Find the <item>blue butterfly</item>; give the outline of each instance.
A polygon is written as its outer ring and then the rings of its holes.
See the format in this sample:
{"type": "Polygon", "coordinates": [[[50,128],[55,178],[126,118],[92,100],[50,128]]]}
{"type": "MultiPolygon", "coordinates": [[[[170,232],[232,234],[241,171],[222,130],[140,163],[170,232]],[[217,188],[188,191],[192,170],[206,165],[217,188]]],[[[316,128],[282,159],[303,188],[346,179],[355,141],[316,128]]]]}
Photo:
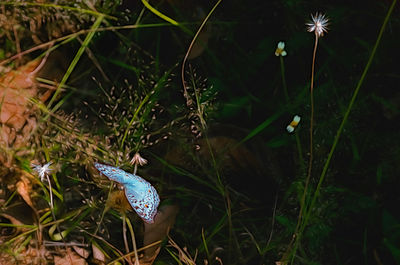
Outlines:
{"type": "Polygon", "coordinates": [[[126,196],[128,200],[132,207],[136,212],[145,222],[150,223],[154,223],[154,218],[157,212],[157,208],[160,202],[160,199],[155,188],[148,182],[142,178],[134,174],[127,173],[121,169],[114,167],[98,163],[95,163],[95,167],[103,174],[107,176],[108,178],[121,184],[124,188],[126,196]]]}

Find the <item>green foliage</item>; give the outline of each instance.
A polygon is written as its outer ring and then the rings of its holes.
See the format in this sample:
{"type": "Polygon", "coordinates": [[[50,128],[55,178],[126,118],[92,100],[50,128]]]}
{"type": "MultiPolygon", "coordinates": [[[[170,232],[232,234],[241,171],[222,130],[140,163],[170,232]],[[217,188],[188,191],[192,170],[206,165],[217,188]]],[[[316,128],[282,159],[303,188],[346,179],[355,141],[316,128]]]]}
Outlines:
{"type": "Polygon", "coordinates": [[[7,242],[0,247],[0,252],[20,262],[31,240],[58,241],[60,247],[71,241],[89,242],[110,260],[121,259],[127,247],[124,236],[135,237],[140,246],[143,233],[142,221],[132,212],[126,214],[111,203],[113,185],[92,168],[93,161],[101,161],[132,171],[131,158],[138,152],[150,162],[138,171],[156,186],[162,200],[161,207],[178,204],[180,208],[167,245],[166,239],[154,264],[189,264],[197,257],[196,263],[227,264],[270,264],[287,259],[294,264],[344,264],[356,261],[361,264],[400,264],[400,217],[397,210],[399,179],[400,143],[396,127],[399,114],[400,96],[394,83],[398,83],[396,34],[400,21],[387,15],[388,6],[370,1],[359,7],[356,3],[322,3],[291,1],[222,2],[214,12],[202,33],[206,32],[198,57],[188,60],[183,69],[181,63],[195,32],[215,3],[144,1],[136,3],[124,3],[117,1],[64,1],[40,3],[5,2],[0,19],[0,56],[3,72],[37,57],[51,61],[51,53],[60,52],[66,66],[59,79],[42,81],[39,95],[50,89],[55,92],[46,105],[36,97],[28,100],[35,108],[36,127],[29,134],[29,144],[13,151],[12,170],[0,174],[1,230],[7,242]],[[310,10],[326,12],[331,21],[329,33],[319,43],[314,84],[315,114],[313,171],[306,191],[307,162],[309,158],[309,80],[312,56],[313,34],[306,32],[305,26],[310,10]],[[29,207],[15,187],[22,174],[28,175],[32,185],[29,191],[36,208],[29,207]],[[54,169],[42,183],[31,168],[31,162],[42,164],[51,161],[54,169]],[[301,115],[301,121],[292,135],[284,130],[294,115],[301,115]],[[288,56],[276,58],[273,53],[279,41],[285,41],[288,56]],[[9,183],[11,172],[22,172],[14,182],[9,183]],[[34,218],[20,218],[19,213],[29,211],[34,218]],[[385,32],[378,33],[383,21],[388,22],[385,32]],[[121,221],[128,219],[129,233],[121,221]],[[18,56],[23,51],[24,60],[19,61],[18,56]],[[305,213],[298,217],[301,206],[305,213]],[[182,74],[187,82],[182,86],[182,74]]]}

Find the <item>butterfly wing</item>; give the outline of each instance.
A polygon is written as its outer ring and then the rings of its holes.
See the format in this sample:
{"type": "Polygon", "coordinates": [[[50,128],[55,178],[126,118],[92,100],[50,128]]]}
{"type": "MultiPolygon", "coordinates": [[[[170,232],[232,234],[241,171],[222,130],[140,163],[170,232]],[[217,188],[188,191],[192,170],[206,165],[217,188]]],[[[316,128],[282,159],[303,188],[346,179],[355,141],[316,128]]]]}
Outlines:
{"type": "Polygon", "coordinates": [[[142,178],[136,175],[128,173],[118,168],[98,163],[95,163],[95,167],[103,174],[107,176],[108,178],[121,184],[122,184],[125,190],[125,194],[128,200],[132,207],[143,220],[149,223],[154,223],[154,218],[157,212],[157,208],[160,202],[158,194],[154,187],[148,182],[142,178]]]}
{"type": "Polygon", "coordinates": [[[124,184],[129,183],[129,179],[134,175],[128,173],[121,169],[114,167],[98,163],[95,163],[95,167],[103,174],[105,175],[110,179],[124,185],[124,184]]]}
{"type": "Polygon", "coordinates": [[[151,184],[138,176],[135,176],[141,179],[141,183],[136,183],[136,185],[127,185],[125,188],[125,194],[132,207],[143,220],[148,223],[154,223],[154,218],[157,212],[157,208],[160,202],[160,200],[156,190],[151,184]]]}

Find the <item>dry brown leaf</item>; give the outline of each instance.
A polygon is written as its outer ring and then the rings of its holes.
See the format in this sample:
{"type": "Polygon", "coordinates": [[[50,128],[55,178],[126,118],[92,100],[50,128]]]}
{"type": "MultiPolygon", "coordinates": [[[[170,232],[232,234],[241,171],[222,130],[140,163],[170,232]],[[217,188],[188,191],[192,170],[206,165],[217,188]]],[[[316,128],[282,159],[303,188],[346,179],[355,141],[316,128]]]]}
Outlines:
{"type": "Polygon", "coordinates": [[[86,259],[89,257],[90,253],[89,251],[84,248],[83,248],[76,246],[72,246],[73,249],[77,254],[86,259]]]}
{"type": "MultiPolygon", "coordinates": [[[[34,71],[38,66],[41,60],[34,60],[19,68],[0,77],[0,131],[0,146],[5,149],[10,148],[18,148],[24,146],[29,137],[30,133],[36,125],[36,121],[32,115],[31,108],[29,107],[29,98],[37,96],[38,92],[38,88],[35,84],[35,76],[34,71]]],[[[3,155],[0,158],[0,162],[3,162],[6,166],[11,166],[11,160],[3,155]]]]}
{"type": "MultiPolygon", "coordinates": [[[[178,206],[174,205],[168,205],[161,208],[155,217],[154,223],[151,224],[145,223],[145,227],[143,243],[145,247],[146,246],[158,241],[162,241],[167,235],[170,229],[174,224],[176,216],[179,210],[178,206]]],[[[141,264],[152,264],[157,255],[159,251],[160,244],[153,246],[144,250],[144,257],[140,260],[141,264]]]]}
{"type": "Polygon", "coordinates": [[[21,222],[21,221],[10,215],[5,213],[1,213],[0,216],[1,216],[9,220],[13,225],[20,226],[24,224],[24,223],[21,222]]]}
{"type": "Polygon", "coordinates": [[[18,68],[5,74],[4,76],[0,77],[0,83],[2,88],[6,88],[10,89],[17,90],[23,89],[30,93],[31,97],[34,95],[37,88],[33,87],[35,82],[34,77],[35,79],[34,71],[40,64],[41,60],[33,60],[18,68]]]}
{"type": "Polygon", "coordinates": [[[51,252],[47,250],[43,247],[38,249],[36,246],[28,246],[19,250],[17,255],[10,253],[6,251],[0,251],[0,265],[17,264],[22,265],[43,264],[47,264],[47,261],[53,259],[51,252]]]}
{"type": "Polygon", "coordinates": [[[36,211],[36,209],[34,206],[30,195],[32,191],[32,186],[30,182],[26,177],[21,175],[19,180],[16,185],[17,189],[17,191],[24,200],[30,207],[36,211]]]}
{"type": "Polygon", "coordinates": [[[75,252],[74,252],[69,248],[68,247],[66,255],[62,257],[56,256],[54,256],[54,264],[57,265],[86,265],[87,263],[85,259],[81,257],[75,252]]]}
{"type": "Polygon", "coordinates": [[[0,229],[1,234],[0,241],[0,245],[9,239],[14,237],[20,233],[28,230],[28,228],[26,228],[20,227],[25,223],[23,223],[19,220],[13,216],[9,214],[3,213],[1,213],[0,216],[4,218],[9,220],[11,224],[15,225],[16,226],[12,228],[8,227],[10,228],[3,227],[5,228],[0,229]]]}
{"type": "Polygon", "coordinates": [[[41,247],[31,246],[29,246],[21,256],[23,261],[22,265],[23,264],[44,264],[46,260],[52,259],[52,255],[50,251],[49,251],[42,245],[41,247]],[[37,262],[33,262],[34,259],[37,262]]]}
{"type": "MultiPolygon", "coordinates": [[[[54,90],[52,87],[44,86],[47,90],[41,95],[39,87],[41,86],[36,80],[37,77],[46,78],[52,81],[60,80],[63,74],[63,69],[65,65],[64,60],[59,60],[60,52],[52,52],[50,56],[43,59],[35,59],[16,69],[3,74],[0,78],[0,148],[5,150],[9,149],[14,150],[26,146],[31,133],[36,126],[37,121],[34,115],[35,108],[30,102],[30,98],[37,98],[44,103],[50,97],[54,90]]],[[[7,166],[12,167],[12,159],[5,151],[0,154],[0,162],[7,166]]]]}
{"type": "Polygon", "coordinates": [[[105,256],[104,254],[96,245],[92,244],[92,247],[93,257],[96,261],[97,263],[95,264],[105,264],[105,256]]]}

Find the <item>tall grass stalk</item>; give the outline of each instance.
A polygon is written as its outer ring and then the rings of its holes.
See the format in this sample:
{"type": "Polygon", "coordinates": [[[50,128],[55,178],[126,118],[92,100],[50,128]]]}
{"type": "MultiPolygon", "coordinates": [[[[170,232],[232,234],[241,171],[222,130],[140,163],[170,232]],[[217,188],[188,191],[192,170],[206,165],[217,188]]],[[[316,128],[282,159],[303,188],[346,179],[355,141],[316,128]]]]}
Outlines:
{"type": "MultiPolygon", "coordinates": [[[[229,241],[229,247],[228,254],[229,252],[228,262],[231,258],[230,255],[232,248],[232,241],[234,240],[236,244],[238,253],[240,251],[239,244],[234,234],[233,230],[232,214],[231,203],[228,191],[224,185],[220,174],[212,147],[206,133],[205,139],[207,146],[217,178],[217,189],[223,198],[225,206],[228,219],[229,241]]],[[[183,88],[183,94],[186,100],[189,100],[189,97],[187,89],[187,83],[185,77],[185,69],[187,60],[192,49],[194,44],[198,38],[199,35],[205,26],[207,22],[222,0],[219,0],[213,7],[204,19],[202,23],[198,29],[189,46],[182,62],[181,73],[181,77],[183,88]]],[[[197,112],[203,131],[206,131],[206,123],[204,118],[204,114],[201,108],[200,97],[195,88],[195,83],[192,79],[192,81],[194,88],[197,108],[197,112]]]]}
{"type": "Polygon", "coordinates": [[[289,244],[287,252],[283,255],[283,260],[285,264],[290,256],[293,263],[295,255],[299,238],[299,231],[301,227],[304,213],[306,210],[306,200],[308,188],[312,173],[313,157],[313,132],[314,110],[314,97],[313,93],[314,89],[314,77],[315,67],[316,53],[318,45],[318,41],[319,37],[323,35],[323,28],[321,23],[319,24],[316,23],[319,17],[320,17],[318,13],[315,15],[315,20],[312,15],[313,22],[309,24],[308,32],[314,31],[315,35],[315,39],[313,53],[311,69],[310,94],[310,116],[309,139],[309,160],[307,174],[303,192],[300,203],[300,209],[296,226],[291,242],[289,244]],[[321,26],[319,31],[317,25],[321,26]]]}
{"type": "MultiPolygon", "coordinates": [[[[94,36],[94,35],[96,31],[94,30],[99,28],[104,18],[104,15],[100,15],[94,23],[92,27],[93,30],[89,32],[75,56],[68,68],[56,90],[53,96],[47,106],[50,110],[50,108],[56,99],[58,95],[61,91],[61,89],[68,79],[78,62],[86,48],[94,36]]],[[[65,97],[63,101],[62,99],[52,110],[52,112],[55,112],[61,105],[65,100],[65,97]]],[[[45,119],[47,119],[49,115],[47,115],[45,119]]]]}
{"type": "Polygon", "coordinates": [[[307,225],[312,211],[317,198],[320,193],[321,186],[326,176],[332,157],[337,145],[343,131],[344,126],[349,116],[354,104],[360,89],[365,79],[367,73],[371,65],[376,53],[378,47],[381,41],[383,34],[388,22],[397,0],[393,0],[393,1],[386,15],[373,48],[367,63],[359,80],[357,84],[352,97],[347,108],[341,123],[337,131],[332,145],[318,182],[317,187],[315,191],[309,207],[308,207],[302,227],[300,231],[302,233],[307,225]]]}
{"type": "Polygon", "coordinates": [[[162,13],[149,4],[150,3],[146,0],[142,0],[143,5],[150,11],[157,16],[166,21],[172,24],[172,25],[179,26],[179,23],[173,19],[162,13]]]}
{"type": "MultiPolygon", "coordinates": [[[[133,251],[135,255],[135,265],[139,265],[139,259],[135,236],[132,224],[129,219],[129,217],[128,219],[125,213],[124,213],[123,217],[129,229],[131,236],[132,243],[133,249],[133,251]]],[[[129,253],[129,252],[130,251],[126,252],[129,253]]]]}
{"type": "MultiPolygon", "coordinates": [[[[336,133],[334,140],[320,176],[319,181],[308,208],[305,210],[304,218],[297,233],[295,233],[295,241],[293,249],[291,252],[291,263],[293,264],[297,247],[299,244],[304,231],[307,226],[312,212],[317,199],[319,195],[322,184],[325,178],[334,152],[341,136],[343,131],[344,126],[348,118],[353,107],[358,94],[361,87],[365,79],[367,73],[372,63],[386,27],[392,12],[398,0],[393,0],[393,1],[386,15],[373,48],[366,65],[359,80],[353,93],[353,95],[346,110],[340,125],[336,133]]],[[[317,45],[317,38],[316,43],[317,45]]]]}
{"type": "Polygon", "coordinates": [[[214,6],[208,14],[204,19],[202,23],[197,31],[190,44],[182,62],[181,74],[181,78],[184,91],[184,96],[187,95],[187,88],[185,78],[185,70],[186,62],[191,51],[193,47],[193,46],[197,39],[200,33],[206,24],[206,23],[219,4],[220,4],[222,0],[219,0],[214,6]]]}
{"type": "Polygon", "coordinates": [[[303,193],[300,204],[300,210],[297,224],[295,234],[297,233],[300,226],[304,211],[305,211],[305,204],[308,187],[311,177],[312,173],[313,157],[313,133],[314,111],[314,97],[313,93],[314,89],[314,78],[315,62],[319,36],[315,30],[315,40],[313,53],[312,64],[311,76],[310,89],[310,103],[311,107],[310,112],[310,117],[309,140],[309,159],[307,175],[303,193]]]}
{"type": "MultiPolygon", "coordinates": [[[[279,56],[280,60],[280,67],[282,80],[282,84],[285,97],[287,106],[288,105],[292,103],[291,102],[288,91],[285,73],[285,69],[283,56],[279,56]]],[[[298,154],[299,164],[301,168],[301,172],[303,172],[304,166],[304,161],[302,147],[300,139],[298,134],[296,133],[295,132],[295,137],[298,154]]]]}

